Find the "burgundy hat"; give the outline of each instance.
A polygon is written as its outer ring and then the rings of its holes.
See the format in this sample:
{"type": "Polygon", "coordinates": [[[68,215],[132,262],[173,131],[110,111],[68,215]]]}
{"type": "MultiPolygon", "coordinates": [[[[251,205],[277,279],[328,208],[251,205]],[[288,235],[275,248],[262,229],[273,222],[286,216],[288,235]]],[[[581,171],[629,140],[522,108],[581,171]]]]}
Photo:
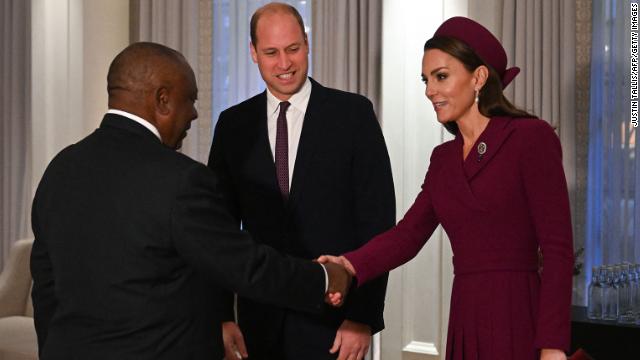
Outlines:
{"type": "Polygon", "coordinates": [[[463,42],[475,51],[475,52],[483,61],[491,66],[499,74],[504,89],[521,70],[517,67],[512,67],[506,70],[507,61],[507,57],[504,49],[496,37],[488,30],[480,24],[470,19],[463,17],[452,17],[441,24],[434,34],[434,37],[441,36],[451,37],[463,42]]]}

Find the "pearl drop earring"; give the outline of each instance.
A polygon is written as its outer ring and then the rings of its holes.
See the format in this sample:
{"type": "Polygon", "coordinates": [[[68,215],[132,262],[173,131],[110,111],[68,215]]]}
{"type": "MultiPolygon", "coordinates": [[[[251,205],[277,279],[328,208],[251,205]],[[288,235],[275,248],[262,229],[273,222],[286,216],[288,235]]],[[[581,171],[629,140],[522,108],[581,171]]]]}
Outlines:
{"type": "Polygon", "coordinates": [[[479,101],[479,90],[476,89],[475,92],[475,97],[474,102],[477,104],[479,101]]]}

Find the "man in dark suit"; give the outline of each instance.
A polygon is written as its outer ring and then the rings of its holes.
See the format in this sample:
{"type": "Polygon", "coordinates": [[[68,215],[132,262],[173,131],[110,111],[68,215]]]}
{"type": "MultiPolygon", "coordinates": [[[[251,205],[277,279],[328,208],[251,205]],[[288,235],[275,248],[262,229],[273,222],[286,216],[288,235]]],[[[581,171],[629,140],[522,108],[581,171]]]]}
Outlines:
{"type": "Polygon", "coordinates": [[[168,359],[220,359],[223,354],[218,297],[222,288],[233,290],[249,298],[308,312],[320,312],[328,280],[329,291],[345,292],[349,280],[342,268],[326,267],[326,273],[317,263],[285,256],[266,246],[253,243],[249,235],[239,230],[220,199],[214,174],[205,166],[175,151],[197,114],[194,106],[197,96],[195,76],[182,55],[164,46],[151,43],[138,43],[128,47],[113,60],[108,73],[109,110],[99,129],[81,141],[64,149],[48,166],[34,198],[32,220],[35,237],[31,258],[35,323],[41,360],[100,359],[168,359]]]}
{"type": "MultiPolygon", "coordinates": [[[[296,9],[286,4],[272,3],[258,9],[251,19],[251,53],[266,84],[267,91],[222,112],[217,123],[209,164],[220,177],[221,187],[234,219],[257,240],[293,255],[313,259],[324,253],[341,253],[348,249],[356,249],[375,235],[393,226],[395,221],[395,200],[389,159],[381,130],[370,102],[365,97],[324,87],[308,77],[308,44],[302,20],[296,9]]],[[[386,274],[352,294],[343,308],[336,310],[328,308],[319,316],[256,302],[239,294],[237,302],[237,325],[234,321],[233,296],[229,297],[223,331],[227,359],[248,355],[250,359],[361,359],[369,348],[371,334],[383,329],[383,309],[387,278],[386,274]]]]}

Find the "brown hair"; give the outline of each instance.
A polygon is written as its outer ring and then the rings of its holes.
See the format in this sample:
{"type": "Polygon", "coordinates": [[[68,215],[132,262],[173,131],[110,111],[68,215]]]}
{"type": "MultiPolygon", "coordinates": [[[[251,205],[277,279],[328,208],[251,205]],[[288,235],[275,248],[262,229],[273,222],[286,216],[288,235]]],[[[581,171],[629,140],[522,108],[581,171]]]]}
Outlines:
{"type": "MultiPolygon", "coordinates": [[[[478,56],[473,49],[461,41],[451,37],[441,36],[437,36],[428,40],[424,46],[424,51],[431,49],[438,49],[458,59],[465,67],[468,71],[472,72],[480,66],[486,66],[489,71],[489,75],[485,84],[479,93],[478,108],[481,114],[488,117],[497,116],[508,116],[516,118],[535,118],[536,116],[516,107],[504,96],[502,84],[500,77],[495,70],[478,56]]],[[[450,132],[455,135],[458,133],[458,127],[455,122],[451,121],[442,125],[450,132]]]]}
{"type": "Polygon", "coordinates": [[[285,3],[273,2],[263,6],[255,11],[251,18],[250,23],[250,35],[252,44],[255,49],[257,42],[257,38],[256,34],[257,24],[261,16],[266,13],[275,13],[282,12],[287,13],[291,15],[295,18],[299,25],[302,33],[306,40],[305,26],[303,20],[300,14],[295,7],[285,3]]]}

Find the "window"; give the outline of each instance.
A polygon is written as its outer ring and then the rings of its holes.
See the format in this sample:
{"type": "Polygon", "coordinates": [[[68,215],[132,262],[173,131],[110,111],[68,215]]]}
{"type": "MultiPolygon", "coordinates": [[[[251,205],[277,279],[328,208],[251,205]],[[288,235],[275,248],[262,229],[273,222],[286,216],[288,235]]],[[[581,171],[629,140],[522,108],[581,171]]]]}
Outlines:
{"type": "Polygon", "coordinates": [[[593,0],[591,76],[590,92],[587,207],[585,250],[585,273],[588,283],[592,266],[628,262],[635,263],[640,262],[640,210],[635,206],[640,198],[636,190],[640,181],[640,169],[636,165],[637,154],[636,139],[637,128],[631,124],[630,65],[630,6],[628,1],[604,0],[593,0]]]}

